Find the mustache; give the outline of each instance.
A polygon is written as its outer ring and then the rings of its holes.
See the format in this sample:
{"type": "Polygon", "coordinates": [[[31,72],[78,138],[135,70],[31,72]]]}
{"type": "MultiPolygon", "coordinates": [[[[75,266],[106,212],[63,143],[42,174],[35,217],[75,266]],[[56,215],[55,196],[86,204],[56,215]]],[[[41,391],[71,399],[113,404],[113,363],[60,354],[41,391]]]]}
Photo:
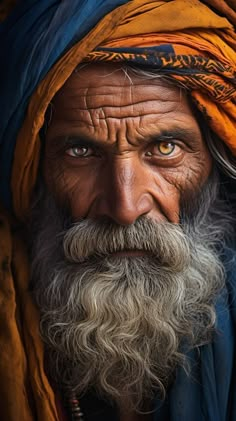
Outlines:
{"type": "Polygon", "coordinates": [[[183,255],[187,266],[190,261],[190,239],[179,225],[166,222],[158,222],[146,217],[142,217],[132,225],[128,226],[120,226],[106,220],[101,220],[97,221],[86,219],[76,223],[64,233],[64,238],[63,242],[65,258],[69,261],[75,263],[82,263],[91,258],[105,258],[117,252],[129,250],[137,250],[144,251],[156,258],[162,265],[166,265],[179,270],[183,270],[183,255]]]}

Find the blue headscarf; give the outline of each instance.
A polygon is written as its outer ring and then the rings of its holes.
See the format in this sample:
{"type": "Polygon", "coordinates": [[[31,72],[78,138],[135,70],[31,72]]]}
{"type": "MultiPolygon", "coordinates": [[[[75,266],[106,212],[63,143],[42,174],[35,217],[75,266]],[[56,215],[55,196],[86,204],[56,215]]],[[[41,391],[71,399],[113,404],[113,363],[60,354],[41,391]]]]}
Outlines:
{"type": "Polygon", "coordinates": [[[81,39],[108,13],[119,6],[128,2],[129,0],[26,0],[18,5],[6,21],[0,25],[0,107],[1,112],[0,127],[0,196],[1,200],[7,208],[11,208],[11,194],[10,182],[13,157],[17,134],[23,122],[29,100],[35,89],[58,59],[74,44],[81,39]]]}

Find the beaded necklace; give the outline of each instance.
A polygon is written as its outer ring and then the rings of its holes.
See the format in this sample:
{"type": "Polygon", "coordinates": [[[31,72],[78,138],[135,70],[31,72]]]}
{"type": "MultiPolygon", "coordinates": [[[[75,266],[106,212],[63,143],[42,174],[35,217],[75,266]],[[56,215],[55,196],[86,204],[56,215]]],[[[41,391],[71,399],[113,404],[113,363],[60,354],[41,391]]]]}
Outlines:
{"type": "Polygon", "coordinates": [[[68,389],[64,395],[65,396],[64,401],[64,405],[68,413],[69,419],[69,421],[85,421],[84,415],[80,408],[79,399],[76,393],[73,389],[70,389],[69,391],[68,389]]]}

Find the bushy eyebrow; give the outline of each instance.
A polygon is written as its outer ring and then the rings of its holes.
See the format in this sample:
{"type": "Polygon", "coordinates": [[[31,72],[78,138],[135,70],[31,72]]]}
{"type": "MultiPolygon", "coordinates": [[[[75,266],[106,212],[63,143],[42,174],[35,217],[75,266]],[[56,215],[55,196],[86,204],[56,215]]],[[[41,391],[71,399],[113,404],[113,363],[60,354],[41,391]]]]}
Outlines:
{"type": "Polygon", "coordinates": [[[155,134],[147,137],[149,142],[162,141],[171,141],[178,140],[187,143],[189,147],[193,147],[193,148],[198,145],[201,139],[201,132],[190,128],[174,128],[172,129],[162,130],[157,134],[155,134]]]}
{"type": "MultiPolygon", "coordinates": [[[[145,139],[143,139],[142,143],[152,143],[164,141],[171,141],[178,140],[186,143],[189,147],[194,149],[199,143],[201,137],[201,133],[191,128],[179,128],[172,128],[168,129],[160,130],[150,135],[147,135],[145,139]]],[[[51,140],[54,143],[60,143],[60,146],[67,147],[71,147],[80,144],[96,148],[100,148],[110,146],[107,141],[102,141],[99,139],[95,139],[92,137],[83,134],[83,135],[72,133],[74,134],[64,136],[62,135],[56,137],[51,140]]]]}

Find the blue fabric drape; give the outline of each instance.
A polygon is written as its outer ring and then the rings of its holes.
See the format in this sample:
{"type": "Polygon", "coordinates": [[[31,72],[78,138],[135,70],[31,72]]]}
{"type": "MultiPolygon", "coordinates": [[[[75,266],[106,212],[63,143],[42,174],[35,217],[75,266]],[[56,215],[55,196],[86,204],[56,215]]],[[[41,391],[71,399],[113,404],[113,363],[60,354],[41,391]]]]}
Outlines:
{"type": "MultiPolygon", "coordinates": [[[[195,350],[188,355],[191,369],[191,376],[187,376],[183,369],[178,369],[176,379],[168,397],[169,415],[168,421],[236,421],[236,350],[235,337],[236,315],[236,252],[231,249],[227,249],[226,253],[225,262],[227,273],[227,279],[226,286],[222,294],[220,295],[216,305],[217,317],[217,331],[214,336],[214,340],[210,344],[200,347],[199,351],[195,350]]],[[[154,417],[154,421],[166,421],[166,406],[162,405],[156,412],[154,417]]],[[[160,407],[159,402],[156,407],[160,407]]]]}
{"type": "Polygon", "coordinates": [[[117,7],[128,2],[128,0],[26,0],[19,5],[5,22],[0,25],[0,107],[1,112],[0,131],[0,199],[9,209],[11,205],[10,180],[11,168],[15,144],[18,131],[22,124],[29,99],[37,86],[57,60],[77,41],[81,39],[108,13],[117,7]]]}

